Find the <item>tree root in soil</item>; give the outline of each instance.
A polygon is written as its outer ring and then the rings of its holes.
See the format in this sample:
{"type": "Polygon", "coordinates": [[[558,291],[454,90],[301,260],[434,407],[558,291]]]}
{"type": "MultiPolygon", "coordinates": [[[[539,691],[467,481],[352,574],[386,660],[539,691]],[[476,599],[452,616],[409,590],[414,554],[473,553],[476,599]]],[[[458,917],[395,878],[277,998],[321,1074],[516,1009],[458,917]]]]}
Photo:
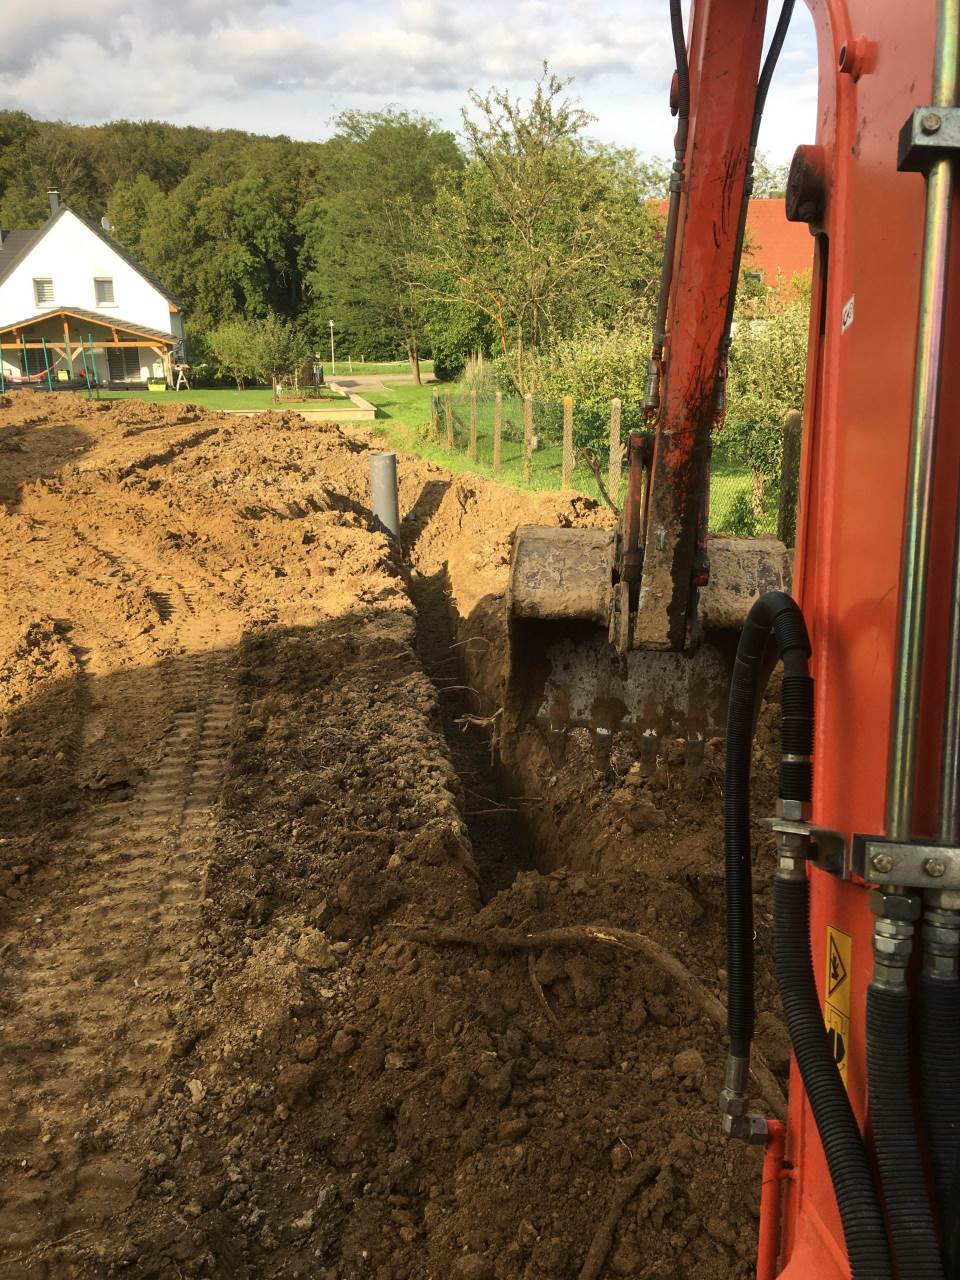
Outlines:
{"type": "Polygon", "coordinates": [[[629,1202],[637,1192],[659,1173],[661,1167],[660,1162],[654,1159],[646,1162],[619,1180],[606,1211],[603,1215],[595,1232],[579,1275],[579,1280],[597,1280],[601,1273],[611,1248],[619,1221],[629,1202]]]}
{"type": "MultiPolygon", "coordinates": [[[[531,934],[495,926],[481,931],[442,926],[400,926],[408,938],[425,944],[469,946],[494,951],[528,951],[551,947],[574,948],[597,945],[641,954],[667,974],[722,1034],[726,1032],[726,1013],[721,1003],[694,976],[677,957],[643,934],[606,925],[591,924],[547,929],[531,934]]],[[[786,1101],[776,1079],[755,1049],[750,1069],[761,1098],[775,1118],[782,1120],[786,1118],[786,1101]]]]}
{"type": "Polygon", "coordinates": [[[559,1021],[548,1001],[542,986],[536,974],[535,967],[535,958],[532,949],[528,954],[528,975],[536,997],[548,1019],[555,1028],[559,1029],[559,1021]]]}

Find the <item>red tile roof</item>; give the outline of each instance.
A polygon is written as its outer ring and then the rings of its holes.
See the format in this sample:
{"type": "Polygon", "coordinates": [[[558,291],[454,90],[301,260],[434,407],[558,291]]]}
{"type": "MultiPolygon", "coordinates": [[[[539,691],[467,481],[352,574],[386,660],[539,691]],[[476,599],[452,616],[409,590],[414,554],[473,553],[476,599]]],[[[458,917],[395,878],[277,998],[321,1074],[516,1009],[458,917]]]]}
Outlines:
{"type": "MultiPolygon", "coordinates": [[[[765,284],[774,285],[781,279],[783,289],[789,289],[793,276],[799,272],[809,272],[812,267],[814,242],[806,224],[787,222],[783,199],[752,199],[749,204],[747,226],[747,250],[744,256],[745,270],[762,272],[765,284]]],[[[666,213],[667,201],[661,200],[654,202],[659,212],[666,213]]]]}

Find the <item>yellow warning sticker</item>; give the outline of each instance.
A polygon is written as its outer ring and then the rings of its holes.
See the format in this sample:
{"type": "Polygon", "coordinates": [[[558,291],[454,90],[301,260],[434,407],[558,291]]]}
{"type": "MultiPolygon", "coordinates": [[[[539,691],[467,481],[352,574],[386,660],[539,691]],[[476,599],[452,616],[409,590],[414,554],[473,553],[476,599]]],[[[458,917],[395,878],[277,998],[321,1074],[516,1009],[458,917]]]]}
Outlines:
{"type": "Polygon", "coordinates": [[[829,925],[827,932],[827,945],[824,1014],[824,1020],[831,1048],[842,1079],[846,1085],[850,1022],[852,937],[829,925]]]}

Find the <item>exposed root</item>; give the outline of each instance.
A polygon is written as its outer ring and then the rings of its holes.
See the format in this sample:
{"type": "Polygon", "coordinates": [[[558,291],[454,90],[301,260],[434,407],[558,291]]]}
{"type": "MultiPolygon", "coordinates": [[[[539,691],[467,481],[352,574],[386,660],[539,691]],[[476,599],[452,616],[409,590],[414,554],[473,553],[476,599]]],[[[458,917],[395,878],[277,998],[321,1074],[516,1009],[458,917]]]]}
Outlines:
{"type": "Polygon", "coordinates": [[[59,1247],[69,1241],[81,1236],[89,1236],[89,1230],[82,1227],[56,1239],[42,1243],[27,1251],[16,1255],[8,1255],[0,1258],[0,1265],[6,1267],[17,1263],[21,1263],[38,1259],[51,1250],[59,1247]]]}
{"type": "Polygon", "coordinates": [[[548,1001],[535,971],[535,958],[532,950],[528,954],[528,974],[536,997],[548,1019],[555,1028],[559,1029],[560,1025],[559,1021],[548,1001]]]}
{"type": "Polygon", "coordinates": [[[620,1180],[593,1237],[578,1280],[598,1280],[612,1246],[618,1223],[629,1202],[640,1189],[655,1178],[661,1167],[659,1161],[653,1159],[646,1162],[620,1180]]]}
{"type": "MultiPolygon", "coordinates": [[[[406,936],[413,940],[433,945],[461,945],[487,949],[491,951],[535,950],[548,947],[579,947],[598,945],[640,953],[666,973],[722,1034],[726,1032],[726,1013],[722,1005],[694,976],[677,957],[643,934],[599,924],[550,928],[533,934],[497,927],[480,931],[437,926],[402,927],[406,936]]],[[[775,1118],[783,1120],[786,1115],[786,1103],[782,1092],[773,1075],[755,1049],[750,1070],[761,1097],[775,1118]]]]}

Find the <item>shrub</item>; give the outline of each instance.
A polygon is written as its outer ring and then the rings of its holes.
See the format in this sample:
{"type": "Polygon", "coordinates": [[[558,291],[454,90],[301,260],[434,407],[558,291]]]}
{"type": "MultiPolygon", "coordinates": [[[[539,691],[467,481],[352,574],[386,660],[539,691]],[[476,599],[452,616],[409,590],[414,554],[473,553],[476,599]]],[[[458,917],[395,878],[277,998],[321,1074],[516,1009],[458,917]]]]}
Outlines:
{"type": "Polygon", "coordinates": [[[574,398],[577,445],[605,449],[608,443],[611,399],[618,398],[622,401],[622,426],[624,431],[643,425],[642,403],[647,361],[650,349],[650,333],[645,325],[627,322],[610,329],[593,324],[571,338],[558,340],[549,349],[538,354],[532,366],[534,394],[538,400],[559,406],[566,394],[574,398]]]}
{"type": "Polygon", "coordinates": [[[241,316],[236,316],[211,329],[207,336],[209,347],[218,375],[235,381],[238,389],[242,389],[245,382],[255,380],[259,372],[259,357],[257,343],[256,322],[241,316]]]}
{"type": "Polygon", "coordinates": [[[782,460],[784,418],[789,410],[803,408],[809,312],[809,300],[802,296],[781,304],[775,294],[768,293],[758,306],[755,314],[738,319],[730,357],[724,434],[730,445],[746,459],[754,473],[757,498],[755,507],[762,504],[764,482],[779,476],[782,460]]]}

